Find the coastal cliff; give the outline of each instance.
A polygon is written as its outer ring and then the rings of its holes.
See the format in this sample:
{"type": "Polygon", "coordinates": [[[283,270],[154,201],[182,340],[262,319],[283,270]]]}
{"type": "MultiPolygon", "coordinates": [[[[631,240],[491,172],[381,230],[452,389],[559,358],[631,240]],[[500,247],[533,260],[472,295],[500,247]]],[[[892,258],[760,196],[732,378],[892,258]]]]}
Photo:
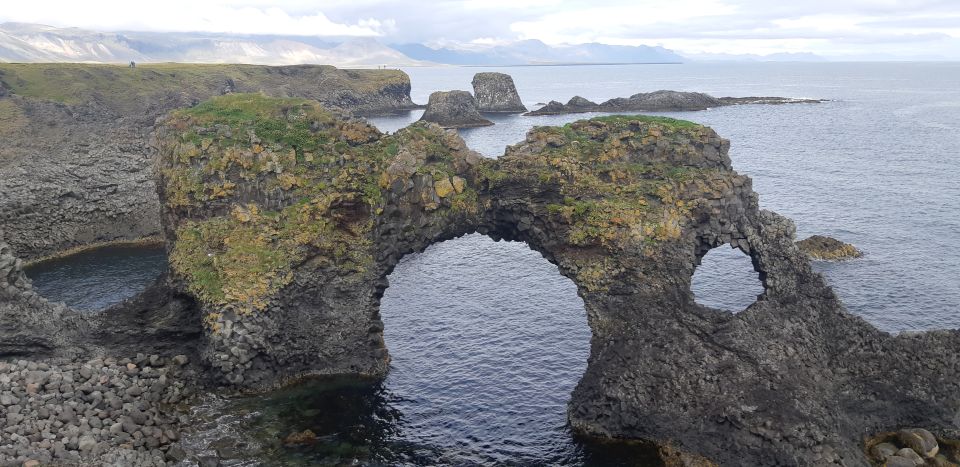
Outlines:
{"type": "Polygon", "coordinates": [[[0,64],[0,218],[6,226],[9,245],[20,258],[31,260],[89,244],[134,239],[160,234],[159,205],[156,199],[148,141],[156,119],[172,109],[190,106],[217,95],[239,92],[258,92],[277,97],[294,96],[318,100],[327,106],[362,115],[391,113],[416,107],[409,98],[410,84],[407,74],[396,70],[342,70],[327,66],[282,66],[171,64],[140,65],[134,68],[110,65],[54,64],[0,64]]]}
{"type": "Polygon", "coordinates": [[[389,361],[378,310],[388,274],[404,255],[474,231],[496,239],[523,241],[542,254],[579,287],[593,336],[587,370],[571,397],[568,414],[572,428],[580,434],[602,438],[647,440],[701,455],[723,465],[870,465],[864,453],[864,437],[920,424],[940,436],[956,435],[955,416],[960,410],[960,331],[943,331],[893,336],[848,313],[794,242],[796,229],[790,220],[761,208],[749,178],[734,172],[728,154],[729,143],[707,127],[662,117],[602,117],[553,128],[536,128],[498,159],[486,159],[469,150],[455,133],[421,122],[390,135],[311,101],[236,94],[173,113],[157,128],[158,187],[175,288],[197,299],[204,328],[203,357],[214,379],[233,388],[263,390],[313,375],[342,374],[383,377],[389,361]],[[765,291],[746,311],[736,314],[697,305],[690,289],[693,273],[706,252],[726,244],[750,255],[765,291]]]}

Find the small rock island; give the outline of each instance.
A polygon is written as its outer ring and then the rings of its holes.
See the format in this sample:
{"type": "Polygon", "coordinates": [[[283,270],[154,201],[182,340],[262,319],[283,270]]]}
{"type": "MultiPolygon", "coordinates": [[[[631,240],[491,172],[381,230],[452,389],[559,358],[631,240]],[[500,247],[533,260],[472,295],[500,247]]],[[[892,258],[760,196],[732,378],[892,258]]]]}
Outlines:
{"type": "Polygon", "coordinates": [[[527,111],[520,98],[513,80],[511,76],[507,74],[494,72],[476,73],[472,81],[477,107],[480,112],[499,113],[522,113],[527,111]]]}
{"type": "Polygon", "coordinates": [[[628,112],[657,111],[661,112],[684,111],[698,111],[725,106],[753,104],[766,104],[770,105],[804,103],[819,103],[824,101],[817,99],[800,99],[781,97],[714,97],[707,94],[696,92],[685,92],[666,90],[659,90],[654,92],[634,94],[628,98],[614,98],[598,104],[580,96],[576,96],[570,99],[566,105],[553,100],[541,108],[524,114],[530,116],[594,112],[628,112]]]}
{"type": "Polygon", "coordinates": [[[814,235],[796,243],[798,248],[812,259],[830,261],[838,261],[858,258],[863,256],[862,252],[852,245],[833,238],[819,235],[814,235]]]}
{"type": "Polygon", "coordinates": [[[476,100],[469,92],[460,90],[438,91],[431,94],[425,111],[420,120],[437,124],[444,128],[466,128],[490,126],[494,123],[484,118],[479,113],[476,100]]]}

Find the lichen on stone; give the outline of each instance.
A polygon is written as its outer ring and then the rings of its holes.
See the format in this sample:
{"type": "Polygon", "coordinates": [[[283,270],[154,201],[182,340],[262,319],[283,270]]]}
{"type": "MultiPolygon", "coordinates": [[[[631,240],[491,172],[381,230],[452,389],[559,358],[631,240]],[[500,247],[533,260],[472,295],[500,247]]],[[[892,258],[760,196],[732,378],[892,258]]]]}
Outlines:
{"type": "Polygon", "coordinates": [[[444,208],[476,213],[477,194],[452,166],[451,152],[466,150],[439,128],[417,124],[394,135],[383,135],[367,123],[331,113],[317,103],[301,99],[276,99],[254,94],[236,94],[213,99],[195,107],[173,113],[166,121],[158,141],[162,190],[167,208],[185,215],[175,228],[171,260],[174,272],[187,281],[187,288],[206,304],[243,313],[265,310],[271,297],[293,280],[293,265],[312,257],[333,263],[337,268],[363,273],[372,265],[372,216],[382,211],[384,192],[395,179],[428,173],[444,208]]]}

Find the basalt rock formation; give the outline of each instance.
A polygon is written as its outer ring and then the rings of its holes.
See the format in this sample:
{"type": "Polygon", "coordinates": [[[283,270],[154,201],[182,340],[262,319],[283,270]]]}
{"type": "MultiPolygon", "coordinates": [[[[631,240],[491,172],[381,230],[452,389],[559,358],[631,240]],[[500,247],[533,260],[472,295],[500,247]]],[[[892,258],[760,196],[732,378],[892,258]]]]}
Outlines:
{"type": "Polygon", "coordinates": [[[796,243],[798,248],[812,259],[834,261],[863,257],[863,253],[852,245],[833,238],[819,235],[814,235],[796,243]]]}
{"type": "Polygon", "coordinates": [[[157,118],[172,109],[189,106],[217,95],[234,92],[261,92],[277,97],[296,96],[319,100],[326,105],[365,115],[393,112],[417,107],[409,98],[410,80],[403,72],[391,70],[340,70],[327,66],[296,66],[276,67],[240,65],[156,64],[130,68],[125,66],[64,64],[0,64],[0,220],[6,227],[9,244],[18,256],[28,261],[82,245],[156,235],[160,234],[159,211],[147,142],[157,118]]]}
{"type": "Polygon", "coordinates": [[[78,352],[78,337],[87,329],[87,325],[80,316],[65,306],[48,302],[32,290],[31,284],[24,274],[22,268],[22,260],[14,256],[8,244],[3,241],[3,229],[0,229],[0,357],[65,355],[78,352]]]}
{"type": "Polygon", "coordinates": [[[444,128],[465,128],[489,126],[494,124],[480,115],[477,106],[477,102],[469,92],[456,90],[446,92],[438,91],[431,94],[425,111],[420,121],[435,123],[444,128]]]}
{"type": "Polygon", "coordinates": [[[823,101],[814,99],[798,99],[779,97],[714,97],[703,93],[660,90],[655,92],[634,94],[628,98],[614,98],[598,104],[592,102],[579,96],[575,96],[566,105],[553,100],[542,108],[524,114],[529,116],[595,112],[605,112],[609,113],[624,112],[642,112],[697,111],[724,106],[752,104],[771,104],[818,103],[823,101]]]}
{"type": "Polygon", "coordinates": [[[617,439],[647,439],[706,457],[723,465],[869,465],[862,442],[870,434],[919,425],[939,435],[957,429],[955,418],[960,408],[960,330],[892,336],[849,314],[794,243],[795,229],[790,220],[760,208],[749,178],[732,170],[727,142],[710,129],[692,123],[657,117],[604,117],[553,128],[537,128],[499,159],[485,159],[470,151],[456,134],[422,122],[388,135],[308,101],[237,95],[222,97],[172,115],[157,128],[158,185],[175,286],[201,305],[205,338],[203,355],[214,378],[240,389],[265,389],[311,375],[338,374],[384,376],[389,366],[378,307],[392,269],[404,255],[470,232],[528,243],[578,286],[593,336],[587,370],[572,395],[568,413],[572,428],[583,435],[617,439]],[[711,249],[726,244],[739,248],[750,256],[766,290],[752,306],[737,314],[697,305],[689,286],[697,263],[711,249]]]}
{"type": "Polygon", "coordinates": [[[503,73],[489,72],[475,73],[472,83],[477,107],[480,112],[503,113],[522,113],[527,111],[520,98],[513,80],[511,76],[503,73]]]}

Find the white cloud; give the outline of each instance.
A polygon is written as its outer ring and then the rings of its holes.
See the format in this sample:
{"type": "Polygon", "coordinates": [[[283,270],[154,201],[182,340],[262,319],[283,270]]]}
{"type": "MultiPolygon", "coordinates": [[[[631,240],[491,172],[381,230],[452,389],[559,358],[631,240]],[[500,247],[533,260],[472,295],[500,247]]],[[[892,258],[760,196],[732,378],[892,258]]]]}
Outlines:
{"type": "Polygon", "coordinates": [[[170,0],[161,2],[139,2],[119,0],[100,0],[80,2],[69,1],[45,1],[5,2],[0,14],[2,20],[107,30],[130,30],[256,34],[275,34],[317,36],[381,36],[384,23],[379,20],[368,18],[360,20],[353,24],[338,23],[331,20],[321,11],[292,14],[280,7],[247,2],[170,0]]]}
{"type": "Polygon", "coordinates": [[[33,0],[23,1],[1,0],[0,20],[31,22],[102,30],[203,31],[227,33],[326,36],[379,36],[383,42],[418,42],[434,45],[449,45],[477,49],[524,39],[537,39],[552,44],[594,42],[628,45],[660,45],[683,52],[744,53],[813,52],[825,55],[865,56],[888,50],[901,56],[934,54],[960,60],[960,3],[956,0],[814,0],[792,1],[758,0],[434,0],[430,1],[368,0],[173,0],[142,2],[131,0],[33,0]]]}

